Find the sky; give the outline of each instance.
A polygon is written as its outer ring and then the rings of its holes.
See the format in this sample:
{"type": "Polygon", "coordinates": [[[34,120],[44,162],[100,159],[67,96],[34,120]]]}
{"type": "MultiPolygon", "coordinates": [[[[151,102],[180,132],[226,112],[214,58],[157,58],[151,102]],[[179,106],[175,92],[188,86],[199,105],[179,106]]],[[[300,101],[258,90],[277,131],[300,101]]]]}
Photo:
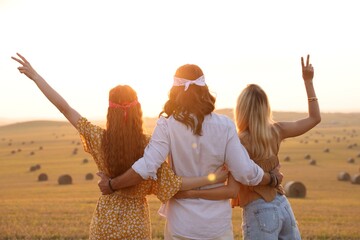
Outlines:
{"type": "Polygon", "coordinates": [[[189,63],[196,64],[202,68],[208,86],[217,99],[216,108],[234,108],[238,94],[247,84],[254,83],[260,85],[267,93],[273,111],[307,111],[307,98],[301,74],[300,58],[309,54],[315,70],[314,85],[322,112],[360,112],[360,35],[358,31],[360,19],[356,0],[329,1],[293,0],[270,1],[266,0],[243,1],[239,0],[135,0],[130,1],[70,0],[0,0],[0,120],[27,120],[48,119],[65,120],[61,113],[44,97],[33,82],[17,71],[19,64],[10,58],[18,52],[27,58],[40,75],[55,89],[83,116],[93,120],[105,120],[108,102],[108,92],[113,86],[128,84],[137,91],[145,117],[156,117],[162,109],[172,85],[174,73],[179,66],[189,63]]]}

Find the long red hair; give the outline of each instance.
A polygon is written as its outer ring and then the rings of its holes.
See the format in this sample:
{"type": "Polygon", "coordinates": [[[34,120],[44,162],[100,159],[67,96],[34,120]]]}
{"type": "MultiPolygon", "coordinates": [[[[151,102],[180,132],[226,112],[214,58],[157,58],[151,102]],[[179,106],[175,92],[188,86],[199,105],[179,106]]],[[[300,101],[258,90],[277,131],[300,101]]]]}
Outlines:
{"type": "Polygon", "coordinates": [[[148,138],[143,131],[143,127],[142,112],[140,103],[137,103],[137,94],[129,85],[118,85],[110,90],[109,95],[109,102],[120,105],[136,101],[132,106],[125,108],[121,108],[109,107],[108,109],[106,129],[102,143],[102,148],[104,152],[104,165],[107,170],[110,177],[115,177],[122,174],[131,167],[134,162],[143,156],[144,149],[148,142],[148,138]]]}

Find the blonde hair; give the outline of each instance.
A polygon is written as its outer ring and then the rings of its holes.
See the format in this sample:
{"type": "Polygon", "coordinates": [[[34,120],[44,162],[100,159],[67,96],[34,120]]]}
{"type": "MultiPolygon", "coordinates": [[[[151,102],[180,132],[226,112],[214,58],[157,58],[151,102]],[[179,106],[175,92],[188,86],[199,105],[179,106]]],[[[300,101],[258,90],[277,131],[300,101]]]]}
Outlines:
{"type": "Polygon", "coordinates": [[[266,94],[261,87],[255,84],[249,84],[240,94],[237,100],[237,102],[234,115],[239,137],[248,139],[249,143],[247,147],[250,156],[254,159],[261,159],[268,158],[272,153],[271,142],[275,140],[272,131],[275,130],[276,137],[278,137],[277,129],[273,127],[274,122],[272,118],[272,114],[268,99],[266,94]]]}
{"type": "MultiPolygon", "coordinates": [[[[143,156],[144,149],[148,141],[148,137],[144,134],[143,127],[142,112],[140,103],[138,103],[126,109],[109,107],[108,109],[106,129],[102,142],[102,148],[104,155],[104,166],[111,178],[122,174],[131,167],[134,162],[143,156]]],[[[116,104],[122,104],[137,101],[137,94],[129,85],[119,85],[110,90],[109,95],[109,101],[116,104]]]]}

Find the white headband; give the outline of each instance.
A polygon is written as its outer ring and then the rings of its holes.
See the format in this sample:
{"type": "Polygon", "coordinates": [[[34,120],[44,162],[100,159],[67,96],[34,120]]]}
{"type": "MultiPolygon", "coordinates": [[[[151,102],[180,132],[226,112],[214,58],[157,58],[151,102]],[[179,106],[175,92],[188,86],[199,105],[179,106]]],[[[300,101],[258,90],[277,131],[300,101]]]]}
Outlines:
{"type": "Polygon", "coordinates": [[[203,74],[202,76],[198,78],[195,80],[190,80],[182,78],[179,78],[174,76],[174,79],[173,86],[185,86],[184,91],[187,91],[188,87],[192,84],[194,84],[200,86],[205,86],[205,79],[203,74]]]}

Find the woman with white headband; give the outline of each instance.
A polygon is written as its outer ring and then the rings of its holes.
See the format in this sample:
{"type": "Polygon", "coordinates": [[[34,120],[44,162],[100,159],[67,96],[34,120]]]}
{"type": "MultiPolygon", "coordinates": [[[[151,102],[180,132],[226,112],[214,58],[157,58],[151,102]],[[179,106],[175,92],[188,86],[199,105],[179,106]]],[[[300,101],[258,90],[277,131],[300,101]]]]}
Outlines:
{"type": "MultiPolygon", "coordinates": [[[[110,180],[113,189],[119,189],[133,185],[144,179],[156,179],[156,171],[167,158],[176,175],[191,177],[207,175],[219,167],[225,164],[231,173],[229,177],[246,185],[254,186],[260,184],[265,185],[269,184],[271,179],[277,179],[280,183],[283,175],[277,170],[273,173],[266,173],[250,159],[245,149],[241,144],[237,135],[235,126],[233,121],[225,116],[214,113],[215,105],[215,98],[209,93],[202,70],[197,65],[187,64],[178,68],[174,77],[174,84],[170,91],[168,100],[165,104],[150,141],[144,153],[143,157],[133,164],[132,168],[120,176],[110,180]]],[[[228,240],[233,239],[232,220],[232,211],[228,200],[220,200],[212,201],[201,199],[176,199],[172,198],[166,204],[161,206],[160,213],[167,218],[164,234],[165,239],[211,239],[228,240]]],[[[111,193],[108,184],[108,177],[104,174],[100,174],[102,177],[99,186],[103,194],[111,193]]],[[[223,183],[205,187],[210,188],[221,186],[223,183]]],[[[234,189],[233,197],[237,195],[237,189],[234,189]]]]}
{"type": "MultiPolygon", "coordinates": [[[[11,57],[21,65],[18,70],[32,80],[42,92],[60,111],[79,132],[85,151],[91,154],[99,170],[112,177],[122,174],[131,167],[134,162],[143,155],[144,149],[149,140],[149,136],[145,136],[142,125],[142,113],[141,106],[137,99],[137,93],[128,85],[118,85],[110,90],[106,129],[96,126],[83,117],[74,109],[40,76],[23,56],[17,54],[19,58],[11,57]]],[[[164,203],[172,197],[178,190],[190,189],[200,186],[225,181],[228,172],[218,169],[215,173],[216,181],[207,178],[207,174],[203,177],[189,178],[176,176],[166,163],[163,163],[155,174],[157,180],[148,180],[139,182],[136,186],[111,192],[113,194],[100,196],[91,221],[89,233],[89,239],[151,239],[151,234],[149,212],[146,195],[154,194],[164,203]]],[[[111,181],[107,181],[110,187],[111,181]]]]}

